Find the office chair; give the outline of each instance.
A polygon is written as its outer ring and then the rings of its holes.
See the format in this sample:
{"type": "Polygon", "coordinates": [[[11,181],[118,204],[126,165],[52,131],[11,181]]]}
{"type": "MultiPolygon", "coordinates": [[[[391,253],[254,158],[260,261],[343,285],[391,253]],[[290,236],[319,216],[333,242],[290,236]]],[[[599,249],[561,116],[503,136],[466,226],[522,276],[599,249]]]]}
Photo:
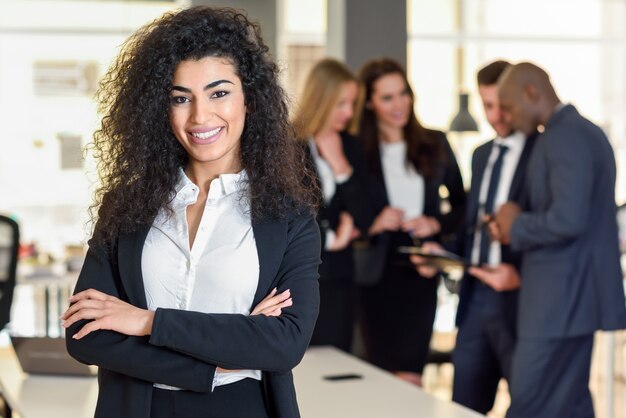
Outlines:
{"type": "Polygon", "coordinates": [[[618,226],[619,240],[620,250],[622,254],[626,254],[626,203],[618,206],[617,209],[617,220],[618,226]]]}
{"type": "Polygon", "coordinates": [[[0,329],[3,329],[8,323],[10,319],[10,313],[16,279],[19,241],[19,226],[15,221],[5,216],[0,215],[0,329]]]}

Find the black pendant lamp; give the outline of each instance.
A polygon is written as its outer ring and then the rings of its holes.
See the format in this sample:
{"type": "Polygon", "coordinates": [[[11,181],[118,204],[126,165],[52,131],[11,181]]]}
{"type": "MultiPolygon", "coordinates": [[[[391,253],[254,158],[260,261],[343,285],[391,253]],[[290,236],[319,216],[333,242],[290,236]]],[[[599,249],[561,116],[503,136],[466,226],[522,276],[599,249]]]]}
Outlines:
{"type": "Polygon", "coordinates": [[[469,94],[465,93],[459,93],[459,108],[458,112],[454,117],[451,122],[449,130],[456,132],[463,132],[478,131],[478,127],[476,122],[469,112],[468,103],[469,105],[469,94]]]}

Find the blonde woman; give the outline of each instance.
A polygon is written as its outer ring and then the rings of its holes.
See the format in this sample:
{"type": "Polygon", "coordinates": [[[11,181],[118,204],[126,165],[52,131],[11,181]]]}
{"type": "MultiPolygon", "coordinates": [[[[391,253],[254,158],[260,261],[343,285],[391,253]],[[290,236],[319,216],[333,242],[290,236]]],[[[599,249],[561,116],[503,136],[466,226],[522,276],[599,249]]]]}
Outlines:
{"type": "Polygon", "coordinates": [[[317,63],[308,76],[293,119],[298,137],[309,156],[309,161],[314,167],[317,174],[317,180],[323,192],[323,201],[318,214],[318,221],[322,235],[322,264],[320,268],[320,291],[321,301],[320,312],[311,343],[318,345],[333,345],[346,351],[350,350],[355,317],[355,292],[353,258],[351,241],[369,228],[372,219],[367,200],[367,186],[365,158],[359,141],[347,132],[349,126],[354,122],[355,107],[359,94],[359,85],[355,76],[341,63],[333,59],[324,59],[317,63]]]}

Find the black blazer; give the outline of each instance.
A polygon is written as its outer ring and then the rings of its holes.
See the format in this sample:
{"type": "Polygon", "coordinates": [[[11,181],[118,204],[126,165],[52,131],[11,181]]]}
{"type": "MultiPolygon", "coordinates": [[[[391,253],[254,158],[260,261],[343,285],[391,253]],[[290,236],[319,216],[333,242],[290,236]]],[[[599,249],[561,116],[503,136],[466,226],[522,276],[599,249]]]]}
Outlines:
{"type": "MultiPolygon", "coordinates": [[[[427,133],[438,140],[445,158],[441,159],[438,164],[434,176],[425,179],[424,204],[423,215],[434,217],[441,223],[441,233],[438,239],[446,239],[450,236],[456,236],[462,222],[465,211],[466,196],[460,171],[453,152],[444,133],[436,130],[426,129],[427,133]],[[441,199],[439,193],[440,185],[445,185],[449,192],[449,201],[451,208],[450,212],[442,215],[441,208],[441,199]]],[[[382,168],[382,162],[378,160],[376,170],[370,170],[371,196],[371,204],[375,214],[380,213],[385,206],[389,205],[389,200],[385,184],[382,168]]],[[[385,232],[371,238],[372,243],[392,247],[391,233],[385,232]]],[[[394,249],[389,248],[387,254],[394,249]]]]}
{"type": "MultiPolygon", "coordinates": [[[[474,240],[474,233],[479,207],[479,196],[485,169],[494,144],[493,139],[477,148],[474,152],[472,158],[472,172],[471,185],[468,194],[467,207],[464,226],[459,235],[459,253],[469,258],[471,254],[474,240]]],[[[538,134],[534,133],[527,138],[515,171],[507,199],[523,205],[525,177],[529,159],[538,134]]],[[[477,281],[466,273],[461,283],[459,303],[456,320],[459,326],[462,322],[477,281]]],[[[506,310],[505,314],[513,318],[516,316],[518,290],[498,293],[498,297],[502,300],[501,307],[506,310]]],[[[510,245],[501,245],[501,254],[502,262],[514,265],[519,270],[521,262],[521,254],[511,250],[510,245]]]]}
{"type": "MultiPolygon", "coordinates": [[[[335,231],[338,226],[340,213],[347,212],[351,215],[357,228],[361,231],[362,235],[366,235],[373,219],[373,215],[368,197],[368,191],[369,183],[365,157],[362,145],[358,139],[346,133],[341,133],[341,139],[345,155],[353,170],[352,174],[348,180],[341,184],[336,184],[336,192],[330,202],[322,204],[319,209],[317,220],[321,231],[322,249],[320,272],[320,280],[353,280],[354,274],[354,267],[352,249],[350,245],[343,250],[330,252],[324,250],[326,234],[328,230],[335,231]]],[[[308,141],[305,146],[306,154],[315,173],[315,164],[311,155],[308,141]]],[[[321,190],[321,183],[318,176],[317,180],[321,190]]]]}
{"type": "Polygon", "coordinates": [[[616,167],[612,148],[606,136],[600,128],[581,116],[573,106],[566,105],[552,116],[545,126],[545,130],[537,141],[529,162],[526,179],[528,207],[514,222],[511,233],[511,247],[523,253],[518,325],[518,333],[521,338],[558,338],[588,335],[599,329],[610,330],[626,328],[626,311],[618,242],[615,196],[616,167]]]}
{"type": "MultiPolygon", "coordinates": [[[[312,216],[295,216],[287,220],[261,222],[253,225],[260,266],[259,281],[253,304],[257,304],[276,286],[279,291],[290,289],[294,303],[292,307],[285,309],[280,317],[248,316],[237,314],[210,314],[170,309],[157,309],[151,336],[134,337],[103,330],[92,333],[80,340],[70,338],[85,324],[83,320],[66,330],[67,349],[78,361],[99,366],[99,394],[95,417],[149,418],[153,383],[161,383],[199,392],[210,392],[216,366],[229,369],[259,369],[263,371],[263,386],[271,417],[299,417],[291,369],[300,362],[308,345],[319,309],[318,274],[320,247],[319,230],[312,216]]],[[[142,250],[149,228],[144,228],[136,233],[120,236],[116,248],[111,257],[104,256],[94,248],[90,248],[74,292],[94,288],[145,309],[147,305],[141,269],[142,250]]]]}

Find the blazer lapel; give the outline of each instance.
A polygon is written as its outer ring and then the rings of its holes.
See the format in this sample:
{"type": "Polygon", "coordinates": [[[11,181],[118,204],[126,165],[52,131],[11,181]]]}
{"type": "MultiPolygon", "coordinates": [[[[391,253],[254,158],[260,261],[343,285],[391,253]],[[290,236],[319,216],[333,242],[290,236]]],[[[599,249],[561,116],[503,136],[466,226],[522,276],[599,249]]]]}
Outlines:
{"type": "Polygon", "coordinates": [[[472,226],[476,224],[477,220],[479,203],[479,198],[481,186],[483,179],[485,170],[493,145],[493,140],[488,145],[475,154],[475,163],[473,168],[471,185],[467,205],[467,212],[468,216],[466,220],[468,226],[472,226]]]}
{"type": "MultiPolygon", "coordinates": [[[[271,221],[265,221],[253,224],[253,228],[259,260],[260,271],[259,274],[259,281],[252,306],[256,306],[269,292],[273,285],[285,251],[287,242],[287,220],[273,220],[271,221]]],[[[287,289],[279,289],[280,292],[287,289]]]]}
{"type": "Polygon", "coordinates": [[[123,288],[126,292],[129,302],[130,303],[140,308],[147,309],[147,304],[141,268],[142,252],[145,240],[149,231],[150,227],[143,227],[135,233],[120,235],[117,253],[120,277],[123,288]]]}

